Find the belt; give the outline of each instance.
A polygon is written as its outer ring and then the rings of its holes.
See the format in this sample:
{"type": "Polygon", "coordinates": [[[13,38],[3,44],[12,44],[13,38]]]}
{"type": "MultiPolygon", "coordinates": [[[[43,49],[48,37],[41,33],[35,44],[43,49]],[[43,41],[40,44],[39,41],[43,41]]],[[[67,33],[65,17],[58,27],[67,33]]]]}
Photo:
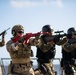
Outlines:
{"type": "Polygon", "coordinates": [[[12,63],[14,64],[18,63],[16,64],[24,64],[30,62],[30,58],[20,58],[18,59],[12,59],[12,63]]]}

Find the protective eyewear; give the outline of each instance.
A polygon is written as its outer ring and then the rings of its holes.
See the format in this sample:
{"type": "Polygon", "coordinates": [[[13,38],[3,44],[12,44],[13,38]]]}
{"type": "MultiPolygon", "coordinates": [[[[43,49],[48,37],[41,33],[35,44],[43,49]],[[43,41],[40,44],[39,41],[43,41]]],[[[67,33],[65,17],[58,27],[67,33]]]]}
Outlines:
{"type": "Polygon", "coordinates": [[[23,31],[18,31],[19,34],[24,33],[23,31]]]}

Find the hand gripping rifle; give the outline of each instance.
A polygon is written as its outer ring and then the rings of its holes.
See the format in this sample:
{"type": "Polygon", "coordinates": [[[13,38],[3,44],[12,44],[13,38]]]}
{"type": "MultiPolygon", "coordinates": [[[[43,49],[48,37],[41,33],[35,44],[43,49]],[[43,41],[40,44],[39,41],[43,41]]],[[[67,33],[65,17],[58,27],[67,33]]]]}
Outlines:
{"type": "Polygon", "coordinates": [[[8,29],[7,29],[0,33],[0,36],[6,33],[6,31],[10,29],[9,27],[8,29]]]}
{"type": "MultiPolygon", "coordinates": [[[[48,32],[42,33],[43,32],[39,32],[35,33],[27,33],[22,37],[20,37],[18,36],[13,39],[12,38],[13,42],[20,41],[18,42],[23,42],[25,39],[25,44],[29,43],[28,42],[28,40],[31,36],[32,37],[40,36],[42,34],[48,34],[48,32]]],[[[57,31],[55,32],[56,34],[57,35],[47,36],[43,38],[48,42],[52,40],[53,41],[58,42],[59,39],[65,37],[63,36],[68,36],[69,35],[70,36],[76,33],[70,34],[65,34],[67,33],[62,34],[60,33],[64,31],[57,31]]]]}
{"type": "Polygon", "coordinates": [[[34,37],[39,36],[43,33],[39,32],[37,33],[27,33],[23,36],[25,40],[25,44],[29,43],[28,42],[28,40],[30,37],[34,37]]]}
{"type": "MultiPolygon", "coordinates": [[[[55,42],[59,42],[60,38],[66,37],[74,35],[76,35],[76,32],[74,32],[70,34],[68,34],[64,33],[63,29],[62,31],[57,31],[53,32],[56,33],[56,35],[48,36],[47,36],[44,38],[47,42],[51,41],[51,40],[55,42]],[[61,33],[62,33],[62,34],[61,35],[61,33]]],[[[39,36],[42,34],[50,34],[47,32],[42,33],[44,32],[39,32],[37,33],[26,33],[24,36],[25,40],[26,40],[25,44],[27,44],[27,42],[30,37],[34,37],[39,36]]],[[[70,39],[70,43],[76,43],[76,39],[70,39]]]]}
{"type": "MultiPolygon", "coordinates": [[[[22,37],[18,37],[20,36],[15,37],[13,40],[15,43],[17,41],[22,43],[25,39],[25,44],[29,43],[28,42],[28,39],[31,37],[41,36],[39,35],[44,34],[50,34],[47,32],[42,33],[44,32],[38,32],[36,33],[27,33],[22,37]]],[[[59,38],[65,36],[66,34],[61,35],[61,33],[60,35],[61,31],[59,31],[55,33],[60,33],[58,35],[48,36],[44,38],[48,43],[49,41],[54,39],[55,38],[59,38]]],[[[58,41],[58,40],[57,39],[57,41],[58,41]]]]}
{"type": "Polygon", "coordinates": [[[28,43],[28,39],[31,37],[34,37],[39,36],[43,33],[39,32],[36,32],[38,33],[27,33],[22,37],[20,37],[18,36],[12,39],[14,41],[12,42],[17,42],[17,41],[22,43],[24,40],[26,45],[28,43]]]}

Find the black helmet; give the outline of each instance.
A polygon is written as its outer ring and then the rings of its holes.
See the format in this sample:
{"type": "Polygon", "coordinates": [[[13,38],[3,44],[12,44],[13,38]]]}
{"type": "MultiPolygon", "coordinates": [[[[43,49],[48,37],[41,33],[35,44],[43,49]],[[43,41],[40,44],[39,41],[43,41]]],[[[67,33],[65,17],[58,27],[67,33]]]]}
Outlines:
{"type": "Polygon", "coordinates": [[[67,32],[68,35],[67,36],[69,39],[72,38],[72,33],[75,32],[75,28],[73,27],[72,27],[68,29],[67,32]]]}
{"type": "Polygon", "coordinates": [[[49,25],[44,25],[42,28],[42,32],[53,32],[53,28],[49,25]]]}
{"type": "Polygon", "coordinates": [[[72,27],[67,30],[67,34],[71,34],[76,31],[75,30],[75,29],[76,28],[72,27]]]}

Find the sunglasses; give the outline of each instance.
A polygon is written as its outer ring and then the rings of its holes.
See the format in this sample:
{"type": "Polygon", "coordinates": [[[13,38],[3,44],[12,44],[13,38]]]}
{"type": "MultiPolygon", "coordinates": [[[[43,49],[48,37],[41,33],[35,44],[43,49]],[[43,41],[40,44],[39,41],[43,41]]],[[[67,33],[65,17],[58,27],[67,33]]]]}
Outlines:
{"type": "Polygon", "coordinates": [[[21,31],[18,31],[19,34],[20,32],[20,34],[25,32],[21,31]]]}

